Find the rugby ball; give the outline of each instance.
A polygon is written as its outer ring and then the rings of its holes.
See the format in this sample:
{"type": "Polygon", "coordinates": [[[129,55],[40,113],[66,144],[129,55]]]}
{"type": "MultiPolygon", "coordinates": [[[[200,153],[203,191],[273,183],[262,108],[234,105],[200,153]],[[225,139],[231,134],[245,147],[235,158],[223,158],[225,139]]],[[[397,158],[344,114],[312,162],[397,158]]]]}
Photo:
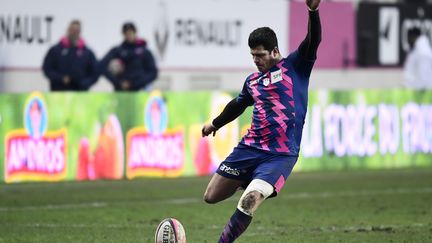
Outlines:
{"type": "Polygon", "coordinates": [[[182,225],[177,219],[173,218],[168,218],[161,221],[156,230],[155,237],[155,243],[186,243],[186,235],[184,229],[182,225]]]}

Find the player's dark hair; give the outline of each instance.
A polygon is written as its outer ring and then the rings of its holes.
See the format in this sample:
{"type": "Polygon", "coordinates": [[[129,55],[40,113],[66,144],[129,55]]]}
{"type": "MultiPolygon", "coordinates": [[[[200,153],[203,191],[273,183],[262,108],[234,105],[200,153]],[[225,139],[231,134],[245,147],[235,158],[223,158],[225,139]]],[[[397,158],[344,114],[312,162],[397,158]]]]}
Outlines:
{"type": "Polygon", "coordinates": [[[275,33],[271,28],[267,27],[260,27],[251,32],[249,36],[248,43],[249,47],[252,49],[257,47],[261,45],[265,48],[264,49],[269,51],[270,52],[276,47],[278,47],[278,41],[275,33]]]}

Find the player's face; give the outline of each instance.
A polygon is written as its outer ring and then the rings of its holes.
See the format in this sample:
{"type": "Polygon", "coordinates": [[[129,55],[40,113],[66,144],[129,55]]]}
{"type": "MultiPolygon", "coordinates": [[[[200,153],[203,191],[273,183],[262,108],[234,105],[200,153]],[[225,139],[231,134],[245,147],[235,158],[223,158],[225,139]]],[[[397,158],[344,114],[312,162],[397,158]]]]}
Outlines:
{"type": "Polygon", "coordinates": [[[270,51],[263,49],[265,48],[261,45],[255,48],[251,48],[250,51],[251,54],[254,62],[260,72],[266,72],[277,63],[278,59],[277,58],[277,52],[278,54],[276,47],[273,51],[269,52],[270,51]]]}

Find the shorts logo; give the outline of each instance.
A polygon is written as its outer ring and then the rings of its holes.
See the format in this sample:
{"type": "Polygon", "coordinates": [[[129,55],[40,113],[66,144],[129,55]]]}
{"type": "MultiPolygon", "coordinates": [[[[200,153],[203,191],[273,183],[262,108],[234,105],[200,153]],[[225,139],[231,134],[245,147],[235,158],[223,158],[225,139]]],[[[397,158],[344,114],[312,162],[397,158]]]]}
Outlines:
{"type": "Polygon", "coordinates": [[[234,169],[230,167],[223,164],[222,164],[219,169],[224,172],[228,174],[234,175],[235,176],[239,176],[240,174],[239,170],[238,169],[234,169]]]}

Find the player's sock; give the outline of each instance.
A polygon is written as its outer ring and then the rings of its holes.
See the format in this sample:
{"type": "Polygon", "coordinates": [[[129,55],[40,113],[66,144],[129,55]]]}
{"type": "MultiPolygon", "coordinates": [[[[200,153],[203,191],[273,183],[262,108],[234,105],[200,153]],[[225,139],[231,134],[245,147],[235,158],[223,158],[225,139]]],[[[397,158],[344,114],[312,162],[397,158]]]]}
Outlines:
{"type": "Polygon", "coordinates": [[[221,243],[229,243],[234,242],[235,238],[236,239],[246,230],[250,223],[252,219],[252,217],[244,213],[237,209],[236,210],[226,225],[222,234],[218,242],[221,243]]]}

